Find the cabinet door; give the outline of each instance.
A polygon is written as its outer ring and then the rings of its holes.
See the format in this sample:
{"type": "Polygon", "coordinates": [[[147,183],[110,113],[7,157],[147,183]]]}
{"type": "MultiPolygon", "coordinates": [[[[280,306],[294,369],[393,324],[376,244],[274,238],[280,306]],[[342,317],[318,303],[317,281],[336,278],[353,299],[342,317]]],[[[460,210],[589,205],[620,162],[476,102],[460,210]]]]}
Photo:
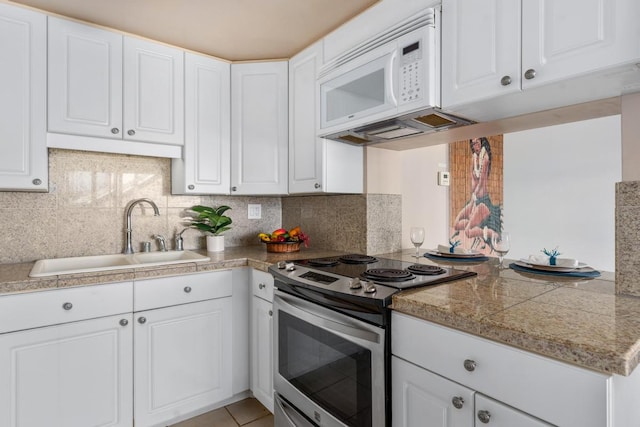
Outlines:
{"type": "Polygon", "coordinates": [[[291,59],[289,63],[289,193],[310,193],[322,191],[322,138],[317,138],[317,109],[319,105],[318,93],[316,86],[317,72],[321,63],[321,43],[316,43],[291,59]]]}
{"type": "Polygon", "coordinates": [[[135,313],[134,351],[135,427],[158,425],[231,397],[232,393],[231,326],[231,297],[135,313]]]}
{"type": "Polygon", "coordinates": [[[252,300],[251,347],[251,390],[253,394],[269,411],[273,412],[274,408],[273,385],[273,316],[273,303],[254,296],[252,300]]]}
{"type": "Polygon", "coordinates": [[[613,65],[637,61],[640,51],[640,42],[637,31],[637,21],[640,11],[637,0],[566,0],[562,1],[544,0],[523,1],[522,20],[523,24],[522,61],[522,71],[525,75],[522,86],[526,88],[606,68],[613,65]]]}
{"type": "Polygon", "coordinates": [[[122,35],[90,26],[49,16],[48,25],[48,80],[48,130],[52,132],[122,139],[122,35]]]}
{"type": "Polygon", "coordinates": [[[125,139],[180,145],[184,144],[184,61],[183,52],[174,48],[131,37],[124,37],[124,123],[125,139]]]}
{"type": "Polygon", "coordinates": [[[172,159],[172,194],[229,194],[230,190],[230,63],[186,52],[185,57],[185,142],[182,159],[172,159]]]}
{"type": "Polygon", "coordinates": [[[485,396],[481,394],[477,393],[475,397],[476,413],[476,426],[481,426],[486,424],[492,427],[511,427],[515,426],[522,427],[548,427],[552,425],[537,418],[533,417],[485,396]]]}
{"type": "Polygon", "coordinates": [[[75,427],[132,426],[133,417],[132,410],[132,335],[131,314],[96,319],[0,335],[0,393],[0,425],[4,427],[75,427]]]}
{"type": "Polygon", "coordinates": [[[231,151],[232,167],[232,194],[287,194],[288,141],[287,132],[287,99],[288,95],[287,84],[287,61],[242,64],[232,64],[232,129],[231,133],[232,143],[231,151]]]}
{"type": "Polygon", "coordinates": [[[0,189],[7,190],[48,191],[48,156],[46,144],[46,15],[4,4],[0,4],[0,102],[0,189]]]}
{"type": "Polygon", "coordinates": [[[450,108],[457,105],[519,91],[520,87],[520,71],[521,43],[520,28],[521,2],[509,0],[489,0],[480,2],[473,0],[443,0],[442,10],[442,108],[450,108]]]}
{"type": "Polygon", "coordinates": [[[438,426],[447,427],[472,427],[474,423],[474,392],[460,385],[403,360],[392,356],[392,405],[393,427],[416,427],[427,426],[434,427],[438,426]]]}

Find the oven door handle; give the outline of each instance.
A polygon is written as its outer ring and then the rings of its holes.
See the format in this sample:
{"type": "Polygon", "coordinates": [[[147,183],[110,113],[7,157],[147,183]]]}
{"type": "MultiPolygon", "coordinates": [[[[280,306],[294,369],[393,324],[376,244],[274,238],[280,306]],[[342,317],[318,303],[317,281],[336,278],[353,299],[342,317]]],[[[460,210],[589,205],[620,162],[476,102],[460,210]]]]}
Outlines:
{"type": "Polygon", "coordinates": [[[284,307],[286,311],[295,313],[295,316],[312,324],[316,324],[334,332],[338,332],[350,337],[359,338],[374,343],[380,343],[380,335],[374,332],[361,328],[356,324],[351,325],[345,324],[342,320],[347,317],[339,314],[333,315],[333,312],[314,310],[315,304],[297,299],[295,300],[279,292],[275,297],[280,305],[284,307]]]}
{"type": "MultiPolygon", "coordinates": [[[[274,404],[277,405],[276,414],[279,413],[283,415],[287,423],[287,426],[294,427],[310,427],[314,426],[304,418],[297,413],[296,410],[291,407],[285,402],[276,394],[274,397],[274,404]],[[291,417],[293,416],[295,420],[291,417]]],[[[278,419],[276,426],[279,426],[280,424],[278,419]]]]}

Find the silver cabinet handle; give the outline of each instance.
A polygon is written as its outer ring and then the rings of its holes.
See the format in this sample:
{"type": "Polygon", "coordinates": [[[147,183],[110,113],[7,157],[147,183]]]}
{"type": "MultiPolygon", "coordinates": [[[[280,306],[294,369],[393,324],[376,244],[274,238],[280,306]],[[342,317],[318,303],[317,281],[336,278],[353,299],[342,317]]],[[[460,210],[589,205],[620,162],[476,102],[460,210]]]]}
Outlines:
{"type": "Polygon", "coordinates": [[[35,185],[40,185],[42,184],[42,180],[37,178],[33,179],[32,183],[35,185]]]}
{"type": "Polygon", "coordinates": [[[259,289],[263,289],[267,286],[263,283],[259,283],[259,286],[258,284],[259,289]]]}
{"type": "Polygon", "coordinates": [[[69,302],[65,302],[62,306],[64,310],[68,310],[67,311],[72,309],[73,308],[73,304],[69,302]]]}
{"type": "Polygon", "coordinates": [[[144,317],[139,317],[138,320],[139,323],[142,324],[146,323],[147,319],[144,317]]]}
{"type": "Polygon", "coordinates": [[[194,190],[195,188],[195,186],[191,184],[186,187],[190,190],[194,190]]]}
{"type": "Polygon", "coordinates": [[[129,322],[127,319],[121,319],[119,323],[122,326],[127,326],[129,322]]]}
{"type": "Polygon", "coordinates": [[[486,424],[490,422],[491,415],[489,411],[485,410],[480,410],[477,412],[477,416],[478,418],[481,422],[486,424]]]}
{"type": "Polygon", "coordinates": [[[512,80],[510,76],[503,76],[500,81],[501,85],[506,86],[510,85],[512,82],[512,80]]]}
{"type": "Polygon", "coordinates": [[[119,129],[114,127],[114,128],[111,129],[111,133],[113,134],[117,134],[121,131],[119,129]]]}
{"type": "Polygon", "coordinates": [[[131,129],[127,131],[127,134],[131,136],[135,135],[136,131],[135,133],[135,130],[131,129]]]}
{"type": "Polygon", "coordinates": [[[232,186],[231,189],[233,191],[237,191],[237,187],[236,186],[232,186]]]}
{"type": "Polygon", "coordinates": [[[189,286],[187,286],[184,288],[184,292],[186,293],[190,293],[192,290],[193,289],[189,286]]]}
{"type": "Polygon", "coordinates": [[[269,310],[268,314],[270,315],[268,316],[273,316],[273,311],[271,310],[269,310]]]}
{"type": "Polygon", "coordinates": [[[322,186],[318,183],[315,183],[314,187],[316,188],[314,189],[320,189],[321,187],[322,186]]]}
{"type": "Polygon", "coordinates": [[[466,359],[463,363],[464,367],[467,371],[472,372],[476,369],[477,365],[477,364],[474,360],[466,359]]]}
{"type": "Polygon", "coordinates": [[[536,73],[535,69],[528,69],[524,74],[525,79],[530,80],[536,77],[536,73]]]}
{"type": "Polygon", "coordinates": [[[452,402],[453,406],[457,409],[461,409],[462,408],[464,403],[464,399],[463,398],[459,396],[456,396],[452,398],[452,402]]]}

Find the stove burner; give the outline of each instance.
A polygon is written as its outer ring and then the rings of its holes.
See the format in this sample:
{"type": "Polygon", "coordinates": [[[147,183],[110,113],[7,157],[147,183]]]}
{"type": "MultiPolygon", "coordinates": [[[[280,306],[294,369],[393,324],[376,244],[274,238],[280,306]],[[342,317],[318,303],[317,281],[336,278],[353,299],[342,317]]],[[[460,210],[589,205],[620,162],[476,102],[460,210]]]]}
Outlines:
{"type": "Polygon", "coordinates": [[[438,275],[442,274],[446,272],[446,270],[440,267],[431,265],[415,264],[408,267],[407,266],[407,270],[415,274],[420,275],[438,275]]]}
{"type": "Polygon", "coordinates": [[[317,258],[319,259],[314,259],[308,260],[308,265],[312,266],[321,267],[331,267],[339,264],[339,260],[336,258],[317,258]]]}
{"type": "Polygon", "coordinates": [[[397,282],[411,280],[416,276],[405,270],[386,268],[375,268],[373,269],[369,269],[362,273],[362,277],[372,280],[386,281],[393,282],[397,282]]]}
{"type": "Polygon", "coordinates": [[[350,264],[363,264],[374,263],[378,261],[378,259],[374,257],[360,254],[348,254],[338,257],[339,261],[350,264]]]}

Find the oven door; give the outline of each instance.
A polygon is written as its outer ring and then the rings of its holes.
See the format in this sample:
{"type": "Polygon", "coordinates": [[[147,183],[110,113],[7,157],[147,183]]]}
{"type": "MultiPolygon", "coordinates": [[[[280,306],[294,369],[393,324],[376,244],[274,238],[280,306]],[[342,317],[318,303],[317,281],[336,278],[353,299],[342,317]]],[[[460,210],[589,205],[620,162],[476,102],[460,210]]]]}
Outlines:
{"type": "MultiPolygon", "coordinates": [[[[274,299],[274,360],[275,364],[274,387],[277,395],[281,396],[311,421],[320,426],[384,427],[386,422],[385,406],[385,330],[277,290],[274,299]]],[[[285,421],[279,420],[276,413],[275,426],[287,425],[285,421]]]]}

